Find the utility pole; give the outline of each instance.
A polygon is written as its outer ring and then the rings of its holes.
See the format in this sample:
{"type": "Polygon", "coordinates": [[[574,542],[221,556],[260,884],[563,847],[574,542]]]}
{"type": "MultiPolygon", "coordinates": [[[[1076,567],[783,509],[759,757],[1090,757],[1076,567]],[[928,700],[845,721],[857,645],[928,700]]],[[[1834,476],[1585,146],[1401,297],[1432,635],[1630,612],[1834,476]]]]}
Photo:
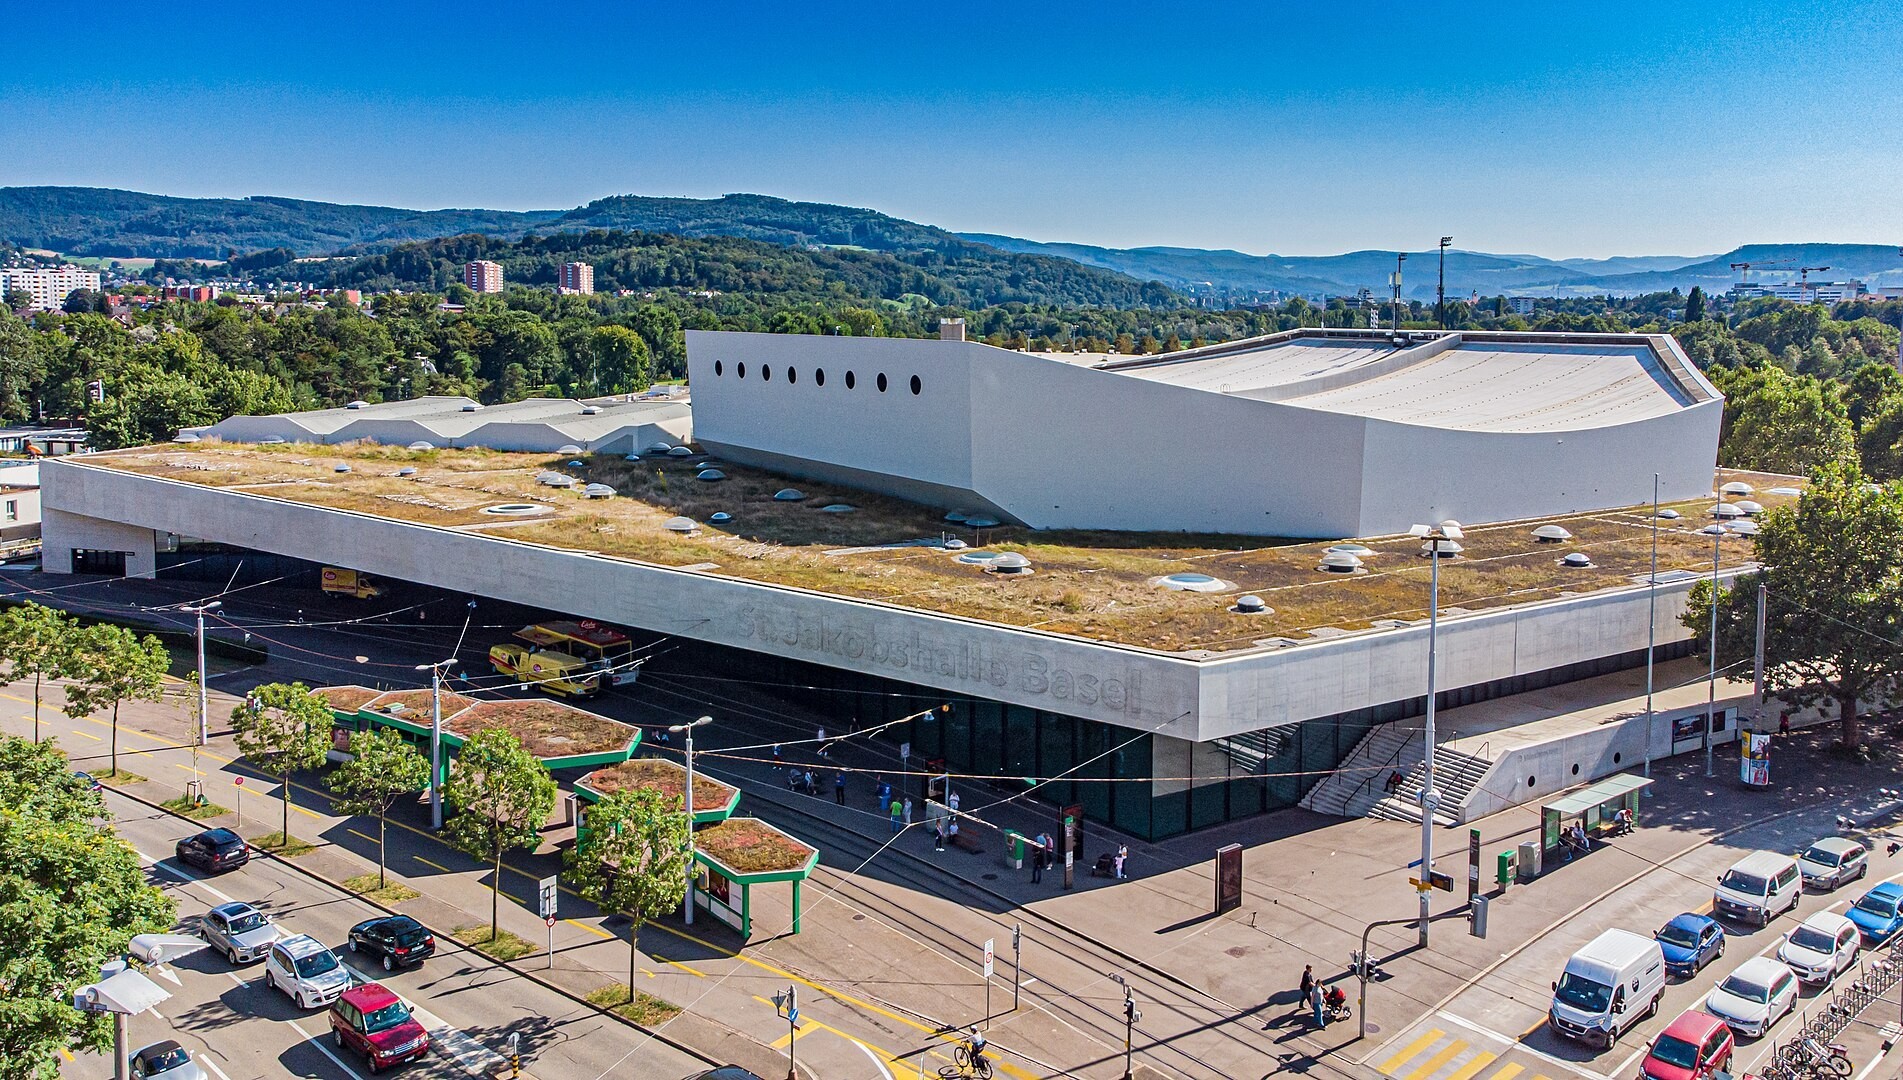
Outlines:
{"type": "Polygon", "coordinates": [[[1136,1008],[1132,988],[1121,975],[1113,976],[1123,987],[1124,993],[1123,1005],[1125,1022],[1125,1069],[1122,1080],[1133,1080],[1133,1031],[1134,1023],[1141,1019],[1141,1012],[1136,1008]]]}
{"type": "Polygon", "coordinates": [[[441,735],[442,731],[441,690],[445,671],[457,662],[454,656],[432,664],[415,666],[415,671],[427,670],[431,672],[432,711],[429,760],[431,772],[430,778],[431,830],[440,830],[443,824],[442,801],[443,772],[441,735]]]}
{"type": "Polygon", "coordinates": [[[1403,280],[1402,266],[1407,256],[1405,252],[1397,252],[1397,268],[1391,276],[1391,284],[1393,299],[1393,324],[1392,329],[1397,332],[1401,329],[1401,297],[1403,280]]]}
{"type": "Polygon", "coordinates": [[[1652,755],[1651,751],[1655,722],[1654,699],[1654,659],[1656,632],[1656,605],[1658,564],[1658,520],[1660,493],[1660,474],[1655,472],[1651,546],[1651,571],[1648,580],[1648,645],[1646,661],[1646,723],[1644,741],[1644,777],[1651,778],[1652,755]]]}
{"type": "Polygon", "coordinates": [[[1021,924],[1014,924],[1012,935],[1012,944],[1014,956],[1013,967],[1013,1012],[1017,1011],[1019,1007],[1021,983],[1021,924]]]}
{"type": "Polygon", "coordinates": [[[1447,328],[1444,299],[1445,287],[1445,257],[1447,249],[1453,241],[1453,236],[1442,236],[1439,242],[1439,281],[1437,287],[1437,319],[1439,328],[1443,330],[1447,328]]]}
{"type": "Polygon", "coordinates": [[[186,605],[180,609],[196,616],[196,639],[198,682],[197,686],[199,731],[197,745],[204,746],[208,741],[208,693],[206,679],[206,613],[222,606],[221,601],[214,600],[194,606],[186,605]]]}
{"type": "Polygon", "coordinates": [[[1765,660],[1765,640],[1767,617],[1768,584],[1761,579],[1759,586],[1756,619],[1756,632],[1754,652],[1754,683],[1755,713],[1753,727],[1760,732],[1764,731],[1765,684],[1764,672],[1765,660]]]}
{"type": "Polygon", "coordinates": [[[1717,666],[1717,642],[1719,594],[1720,542],[1726,532],[1724,525],[1714,522],[1703,530],[1713,537],[1713,558],[1711,584],[1709,599],[1710,613],[1710,631],[1708,706],[1707,718],[1703,726],[1703,745],[1706,777],[1714,776],[1712,730],[1716,722],[1715,693],[1717,666]]]}
{"type": "Polygon", "coordinates": [[[684,804],[687,820],[688,882],[685,895],[684,921],[689,927],[694,924],[694,893],[697,871],[694,862],[694,808],[693,795],[694,757],[693,732],[695,728],[713,722],[712,716],[703,716],[690,723],[670,726],[667,730],[673,733],[685,733],[685,776],[684,804]]]}
{"type": "Polygon", "coordinates": [[[797,1003],[797,985],[790,985],[785,993],[774,995],[773,1002],[779,1014],[789,1020],[789,1036],[787,1046],[789,1066],[786,1080],[798,1080],[796,1069],[795,1048],[797,1039],[799,1010],[797,1003]]]}
{"type": "Polygon", "coordinates": [[[1419,942],[1422,947],[1428,946],[1430,899],[1432,872],[1433,818],[1439,797],[1435,789],[1436,699],[1437,694],[1436,671],[1438,623],[1438,568],[1442,555],[1442,544],[1457,542],[1464,534],[1455,524],[1445,523],[1437,526],[1416,524],[1409,533],[1426,540],[1425,550],[1430,560],[1430,608],[1424,736],[1423,782],[1420,794],[1421,820],[1421,856],[1417,888],[1419,900],[1419,942]]]}

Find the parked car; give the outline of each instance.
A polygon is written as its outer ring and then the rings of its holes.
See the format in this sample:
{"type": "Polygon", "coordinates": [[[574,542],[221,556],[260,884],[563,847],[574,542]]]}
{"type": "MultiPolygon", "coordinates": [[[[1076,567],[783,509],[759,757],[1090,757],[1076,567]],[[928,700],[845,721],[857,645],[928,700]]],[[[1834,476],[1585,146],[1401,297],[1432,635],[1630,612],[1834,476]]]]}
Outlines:
{"type": "Polygon", "coordinates": [[[248,862],[251,851],[243,838],[229,829],[215,828],[178,841],[175,850],[176,857],[180,862],[199,867],[209,872],[218,873],[237,868],[248,862]]]}
{"type": "Polygon", "coordinates": [[[1728,1072],[1735,1047],[1735,1041],[1729,1026],[1717,1017],[1696,1008],[1685,1012],[1665,1028],[1652,1045],[1640,1068],[1640,1080],[1708,1080],[1716,1074],[1728,1072]]]}
{"type": "Polygon", "coordinates": [[[1790,856],[1767,851],[1756,851],[1741,859],[1722,875],[1714,892],[1714,912],[1719,915],[1754,922],[1765,927],[1779,914],[1796,909],[1802,895],[1802,880],[1795,860],[1790,856]]]}
{"type": "Polygon", "coordinates": [[[392,971],[401,966],[421,963],[434,953],[434,937],[426,928],[408,916],[396,915],[369,920],[353,926],[349,932],[348,945],[351,952],[378,956],[385,971],[392,971]]]}
{"type": "Polygon", "coordinates": [[[103,784],[88,772],[75,770],[73,775],[88,791],[99,792],[103,790],[103,784]]]}
{"type": "Polygon", "coordinates": [[[1903,925],[1903,914],[1899,914],[1899,904],[1903,902],[1903,884],[1884,882],[1870,889],[1849,908],[1846,914],[1856,924],[1866,940],[1872,944],[1880,944],[1890,939],[1903,925]]]}
{"type": "Polygon", "coordinates": [[[762,1080],[758,1076],[743,1068],[730,1065],[700,1072],[688,1076],[683,1080],[762,1080]]]}
{"type": "Polygon", "coordinates": [[[1821,839],[1812,845],[1797,858],[1804,885],[1826,891],[1832,890],[1847,882],[1863,878],[1869,870],[1866,850],[1860,842],[1846,838],[1833,836],[1821,839]]]}
{"type": "Polygon", "coordinates": [[[1704,1004],[1705,1010],[1724,1021],[1738,1034],[1753,1037],[1762,1036],[1780,1019],[1794,1009],[1798,995],[1798,980],[1790,968],[1780,961],[1769,957],[1754,957],[1741,965],[1708,994],[1704,1004]]]}
{"type": "Polygon", "coordinates": [[[201,935],[233,964],[247,964],[262,958],[280,934],[267,915],[251,905],[243,902],[230,902],[213,907],[201,921],[201,935]]]}
{"type": "Polygon", "coordinates": [[[130,1062],[131,1075],[138,1080],[209,1080],[207,1074],[193,1059],[190,1053],[175,1041],[168,1040],[144,1047],[133,1055],[130,1062]]]}
{"type": "Polygon", "coordinates": [[[1725,936],[1722,925],[1708,916],[1694,913],[1682,913],[1672,919],[1654,935],[1662,950],[1669,975],[1690,978],[1710,962],[1723,955],[1725,947],[1725,936]]]}
{"type": "Polygon", "coordinates": [[[330,1017],[333,1039],[338,1048],[350,1047],[365,1057],[367,1070],[374,1075],[387,1067],[426,1056],[430,1047],[430,1035],[414,1017],[408,1004],[380,983],[370,982],[353,987],[341,994],[331,1006],[330,1017]]]}
{"type": "Polygon", "coordinates": [[[1547,1021],[1558,1034],[1609,1050],[1623,1033],[1655,1014],[1665,991],[1666,973],[1661,944],[1650,938],[1617,928],[1606,930],[1567,960],[1560,979],[1553,984],[1553,996],[1547,1021]]]}
{"type": "Polygon", "coordinates": [[[351,982],[349,971],[329,948],[308,935],[299,935],[277,942],[271,946],[266,959],[266,981],[287,995],[302,1008],[315,1009],[337,1000],[351,982]]]}
{"type": "Polygon", "coordinates": [[[1825,984],[1855,963],[1860,947],[1860,932],[1856,924],[1843,915],[1825,911],[1813,914],[1789,934],[1777,951],[1777,958],[1790,967],[1803,983],[1825,984]]]}

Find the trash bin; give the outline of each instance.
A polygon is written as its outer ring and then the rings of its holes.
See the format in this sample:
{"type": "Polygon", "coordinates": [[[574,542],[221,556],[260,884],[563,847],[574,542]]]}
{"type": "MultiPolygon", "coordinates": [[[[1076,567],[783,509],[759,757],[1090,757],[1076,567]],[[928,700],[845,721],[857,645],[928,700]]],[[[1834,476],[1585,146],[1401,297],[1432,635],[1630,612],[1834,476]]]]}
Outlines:
{"type": "Polygon", "coordinates": [[[1540,845],[1537,840],[1530,840],[1521,843],[1518,847],[1517,864],[1518,879],[1520,883],[1528,883],[1536,879],[1541,871],[1541,856],[1540,845]]]}
{"type": "Polygon", "coordinates": [[[1015,870],[1021,870],[1024,864],[1026,840],[1023,836],[1008,830],[1006,834],[1007,842],[1004,857],[1004,861],[1007,868],[1015,870]]]}
{"type": "Polygon", "coordinates": [[[1503,889],[1513,883],[1516,869],[1517,855],[1514,850],[1509,849],[1498,854],[1497,859],[1496,884],[1503,889]]]}

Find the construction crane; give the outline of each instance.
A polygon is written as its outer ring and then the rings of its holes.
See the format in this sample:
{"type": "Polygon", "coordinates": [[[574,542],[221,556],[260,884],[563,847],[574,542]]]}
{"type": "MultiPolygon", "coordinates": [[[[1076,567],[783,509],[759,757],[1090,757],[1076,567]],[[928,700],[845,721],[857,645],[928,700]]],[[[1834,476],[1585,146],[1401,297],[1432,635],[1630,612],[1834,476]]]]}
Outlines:
{"type": "Polygon", "coordinates": [[[1808,285],[1808,274],[1811,272],[1821,272],[1831,270],[1830,266],[1816,266],[1812,267],[1803,267],[1799,268],[1800,276],[1800,285],[1808,285]]]}
{"type": "Polygon", "coordinates": [[[1785,270],[1796,269],[1790,263],[1768,263],[1734,262],[1729,264],[1730,268],[1741,271],[1740,284],[1749,284],[1749,274],[1754,267],[1760,270],[1785,270]]]}

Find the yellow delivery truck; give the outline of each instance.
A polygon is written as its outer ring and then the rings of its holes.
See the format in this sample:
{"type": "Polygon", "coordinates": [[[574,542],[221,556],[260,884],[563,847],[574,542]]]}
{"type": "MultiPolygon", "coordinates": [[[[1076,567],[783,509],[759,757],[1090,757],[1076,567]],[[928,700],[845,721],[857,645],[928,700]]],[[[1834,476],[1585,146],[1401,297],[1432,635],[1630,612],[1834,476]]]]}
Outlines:
{"type": "Polygon", "coordinates": [[[328,596],[361,599],[370,599],[384,595],[385,590],[368,575],[355,570],[325,566],[321,572],[322,591],[328,596]]]}

